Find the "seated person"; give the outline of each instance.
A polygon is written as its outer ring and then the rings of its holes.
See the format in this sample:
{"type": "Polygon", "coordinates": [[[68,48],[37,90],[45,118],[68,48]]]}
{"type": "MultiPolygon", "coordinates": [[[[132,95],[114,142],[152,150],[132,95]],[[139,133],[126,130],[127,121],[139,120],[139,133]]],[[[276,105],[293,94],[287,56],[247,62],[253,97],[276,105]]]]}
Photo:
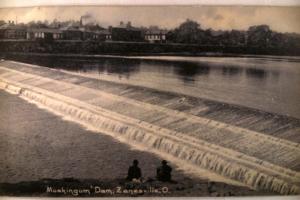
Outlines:
{"type": "Polygon", "coordinates": [[[167,166],[167,161],[165,160],[162,161],[162,166],[158,167],[157,170],[157,176],[156,176],[159,181],[168,182],[172,181],[171,180],[171,175],[172,169],[168,164],[167,166]]]}
{"type": "Polygon", "coordinates": [[[130,181],[132,181],[134,179],[140,179],[142,174],[141,175],[141,170],[138,166],[138,160],[134,160],[133,163],[133,165],[129,167],[128,172],[127,178],[126,179],[130,181]]]}

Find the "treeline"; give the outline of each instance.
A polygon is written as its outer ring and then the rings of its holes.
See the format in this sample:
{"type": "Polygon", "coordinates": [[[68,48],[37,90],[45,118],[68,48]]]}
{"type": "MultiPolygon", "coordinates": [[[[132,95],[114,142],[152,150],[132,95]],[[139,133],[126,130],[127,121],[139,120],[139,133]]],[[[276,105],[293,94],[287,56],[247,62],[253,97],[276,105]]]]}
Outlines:
{"type": "Polygon", "coordinates": [[[264,25],[252,26],[246,31],[237,30],[225,31],[217,31],[210,29],[205,30],[201,28],[200,24],[194,21],[188,19],[183,23],[173,30],[170,30],[168,33],[167,38],[169,42],[178,43],[196,44],[203,45],[232,46],[245,46],[249,47],[272,48],[300,48],[300,35],[295,33],[281,33],[272,31],[268,25],[264,25]]]}
{"type": "MultiPolygon", "coordinates": [[[[268,25],[251,26],[246,30],[217,31],[212,29],[202,29],[200,24],[195,21],[188,19],[173,30],[165,30],[166,34],[166,44],[158,43],[152,44],[146,41],[142,42],[118,42],[107,41],[103,42],[95,41],[86,42],[82,41],[74,42],[65,42],[53,41],[47,42],[47,40],[43,41],[4,41],[0,42],[0,51],[5,52],[26,52],[49,53],[69,53],[98,54],[102,53],[127,54],[158,54],[188,54],[195,55],[207,53],[251,54],[286,55],[293,55],[300,56],[300,35],[295,33],[281,33],[271,30],[268,25]]],[[[50,27],[55,28],[67,26],[79,26],[81,25],[90,30],[101,30],[105,29],[96,23],[90,23],[82,25],[81,21],[72,21],[60,22],[55,20],[52,22],[32,22],[25,24],[17,24],[32,28],[43,28],[50,27]]],[[[161,30],[158,26],[153,27],[142,27],[138,28],[142,35],[147,30],[151,29],[156,30],[161,30]]],[[[0,20],[0,25],[5,22],[0,20]]]]}

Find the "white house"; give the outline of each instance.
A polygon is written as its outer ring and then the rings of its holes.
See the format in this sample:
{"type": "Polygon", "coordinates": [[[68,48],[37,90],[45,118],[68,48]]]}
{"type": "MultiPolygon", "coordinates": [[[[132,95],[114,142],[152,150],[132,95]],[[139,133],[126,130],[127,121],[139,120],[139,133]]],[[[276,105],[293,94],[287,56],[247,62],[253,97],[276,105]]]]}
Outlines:
{"type": "Polygon", "coordinates": [[[145,33],[144,39],[147,41],[149,41],[151,43],[162,43],[166,42],[166,37],[167,31],[161,30],[147,30],[145,33]]]}
{"type": "Polygon", "coordinates": [[[26,38],[29,39],[55,39],[53,40],[63,39],[63,36],[62,31],[58,30],[59,29],[42,28],[36,28],[34,29],[28,29],[27,31],[26,38]]]}

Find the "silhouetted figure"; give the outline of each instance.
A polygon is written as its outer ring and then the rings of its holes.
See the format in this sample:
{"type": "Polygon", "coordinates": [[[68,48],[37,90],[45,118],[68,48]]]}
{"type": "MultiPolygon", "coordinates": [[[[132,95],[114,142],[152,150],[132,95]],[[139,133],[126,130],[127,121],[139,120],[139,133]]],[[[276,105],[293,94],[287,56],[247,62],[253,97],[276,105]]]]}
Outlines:
{"type": "Polygon", "coordinates": [[[138,166],[138,160],[134,160],[133,163],[133,165],[129,167],[128,171],[127,180],[132,181],[134,179],[140,179],[141,177],[141,170],[138,166]]]}
{"type": "Polygon", "coordinates": [[[162,166],[158,167],[157,170],[157,179],[160,181],[166,182],[170,182],[171,180],[171,175],[172,169],[168,164],[167,166],[167,161],[165,160],[162,161],[162,166]]]}

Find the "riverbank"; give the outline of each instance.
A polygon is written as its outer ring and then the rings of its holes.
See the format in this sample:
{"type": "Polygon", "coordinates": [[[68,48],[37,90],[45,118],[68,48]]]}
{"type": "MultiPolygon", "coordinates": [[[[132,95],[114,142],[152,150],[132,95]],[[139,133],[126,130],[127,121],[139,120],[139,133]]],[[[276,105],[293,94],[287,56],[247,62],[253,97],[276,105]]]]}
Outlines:
{"type": "MultiPolygon", "coordinates": [[[[269,195],[274,193],[263,191],[257,191],[244,187],[231,185],[223,183],[212,183],[206,179],[195,178],[178,169],[171,164],[174,167],[173,178],[177,183],[163,183],[153,180],[155,176],[155,169],[160,163],[160,158],[153,154],[137,150],[132,149],[128,146],[108,136],[88,130],[72,122],[63,120],[58,117],[27,102],[14,95],[0,91],[0,105],[5,105],[0,107],[0,132],[1,136],[0,145],[1,156],[0,157],[0,196],[58,196],[65,197],[74,195],[70,193],[66,194],[46,191],[49,186],[53,189],[66,188],[80,189],[85,188],[91,189],[90,186],[99,186],[114,189],[117,187],[128,188],[132,188],[130,184],[123,181],[129,167],[133,159],[139,159],[144,179],[149,180],[142,184],[135,184],[135,187],[145,189],[149,191],[137,196],[236,196],[269,195]],[[160,189],[167,186],[168,193],[156,193],[152,188],[160,189]]],[[[92,194],[82,194],[78,196],[111,196],[111,193],[94,193],[92,194]]],[[[118,196],[132,196],[132,194],[126,193],[115,195],[118,196]]]]}
{"type": "Polygon", "coordinates": [[[122,54],[83,54],[61,53],[44,53],[26,52],[28,53],[20,52],[1,52],[0,54],[2,59],[12,59],[18,56],[27,56],[28,58],[32,56],[48,57],[71,58],[84,58],[88,59],[109,58],[116,58],[139,59],[144,59],[149,58],[147,59],[157,60],[169,58],[176,61],[176,57],[205,57],[228,58],[266,58],[276,60],[280,60],[284,59],[293,62],[300,62],[300,56],[280,56],[280,57],[272,55],[266,55],[260,54],[262,55],[248,54],[241,54],[219,53],[207,53],[205,52],[196,54],[184,53],[150,53],[146,54],[144,53],[122,54]]]}
{"type": "Polygon", "coordinates": [[[194,56],[204,55],[202,56],[213,55],[239,54],[266,55],[295,56],[300,56],[300,49],[296,48],[283,48],[267,47],[269,48],[252,46],[210,46],[190,44],[168,43],[157,43],[135,42],[112,42],[114,41],[107,42],[85,41],[68,41],[64,40],[60,41],[53,41],[49,42],[43,41],[17,40],[0,40],[0,52],[12,52],[35,53],[57,53],[80,54],[107,54],[130,55],[178,55],[185,56],[189,55],[194,56]]]}

